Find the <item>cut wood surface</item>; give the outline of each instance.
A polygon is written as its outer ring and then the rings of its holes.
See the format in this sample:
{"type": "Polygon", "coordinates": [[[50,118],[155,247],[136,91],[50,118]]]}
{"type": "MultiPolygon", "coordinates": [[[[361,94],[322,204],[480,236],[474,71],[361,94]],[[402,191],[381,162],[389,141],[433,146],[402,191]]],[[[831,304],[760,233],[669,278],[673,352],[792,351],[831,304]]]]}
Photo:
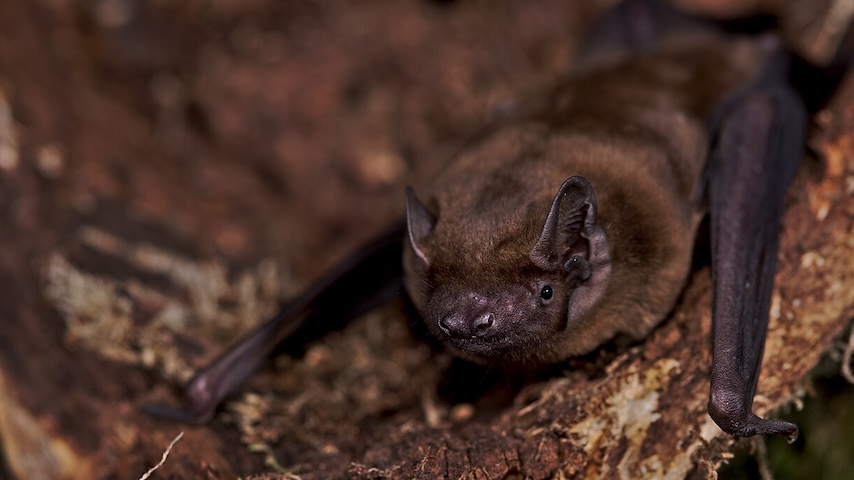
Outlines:
{"type": "MultiPolygon", "coordinates": [[[[415,322],[402,300],[375,311],[293,355],[280,355],[232,398],[209,426],[190,426],[152,418],[141,412],[144,404],[178,402],[179,387],[198,368],[361,242],[402,214],[404,185],[418,183],[471,134],[566,73],[581,33],[611,1],[473,2],[382,1],[240,2],[107,0],[79,2],[7,0],[0,2],[0,438],[9,472],[22,479],[139,478],[159,462],[172,441],[184,432],[151,478],[530,478],[711,478],[737,442],[723,434],[706,414],[709,379],[710,269],[699,265],[674,313],[642,344],[619,342],[540,376],[478,368],[458,361],[409,328],[415,322]]],[[[785,219],[769,335],[755,409],[765,416],[799,405],[810,373],[823,354],[835,348],[854,311],[854,77],[850,77],[827,109],[816,117],[808,155],[792,189],[785,219]]],[[[814,22],[797,38],[805,52],[828,39],[831,21],[814,22]]]]}

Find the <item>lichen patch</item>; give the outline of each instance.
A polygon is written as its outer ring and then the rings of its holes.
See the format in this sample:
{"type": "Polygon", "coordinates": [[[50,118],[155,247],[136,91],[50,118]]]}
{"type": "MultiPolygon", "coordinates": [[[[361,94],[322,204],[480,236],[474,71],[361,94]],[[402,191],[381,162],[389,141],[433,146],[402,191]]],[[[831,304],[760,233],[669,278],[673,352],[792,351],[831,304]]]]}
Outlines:
{"type": "Polygon", "coordinates": [[[225,344],[269,316],[276,308],[278,296],[278,272],[273,262],[261,262],[255,269],[241,272],[229,279],[225,264],[213,261],[198,261],[149,245],[137,245],[97,229],[86,227],[80,231],[83,242],[101,253],[123,260],[141,272],[158,275],[167,279],[169,288],[144,283],[135,278],[116,279],[83,271],[59,253],[53,253],[45,264],[43,293],[48,301],[59,311],[66,325],[66,342],[98,352],[108,359],[151,368],[158,368],[166,378],[180,382],[188,380],[198,365],[176,343],[176,333],[195,342],[225,344]]]}

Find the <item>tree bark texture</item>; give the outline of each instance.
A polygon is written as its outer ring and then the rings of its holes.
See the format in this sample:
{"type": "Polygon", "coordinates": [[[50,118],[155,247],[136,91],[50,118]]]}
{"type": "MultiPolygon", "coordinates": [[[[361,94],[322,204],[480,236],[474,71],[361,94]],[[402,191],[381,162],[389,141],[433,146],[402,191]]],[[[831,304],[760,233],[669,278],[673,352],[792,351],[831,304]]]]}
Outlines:
{"type": "MultiPolygon", "coordinates": [[[[410,1],[226,2],[4,0],[0,5],[0,439],[9,471],[19,478],[140,478],[181,430],[185,433],[154,478],[446,478],[651,478],[712,477],[735,445],[706,415],[710,353],[710,284],[708,267],[698,266],[674,314],[643,343],[617,342],[543,377],[480,369],[455,360],[407,327],[414,321],[403,302],[393,302],[292,355],[279,356],[232,399],[209,426],[187,426],[147,417],[140,409],[147,403],[175,401],[176,389],[199,366],[275,310],[275,306],[403,212],[403,185],[417,184],[477,128],[554,81],[568,68],[581,31],[611,2],[444,2],[410,1]]],[[[827,110],[817,117],[808,157],[792,189],[783,227],[779,270],[764,365],[754,408],[766,416],[798,403],[811,369],[839,337],[854,314],[854,79],[849,79],[827,110]]],[[[828,33],[814,27],[811,39],[828,33]]]]}

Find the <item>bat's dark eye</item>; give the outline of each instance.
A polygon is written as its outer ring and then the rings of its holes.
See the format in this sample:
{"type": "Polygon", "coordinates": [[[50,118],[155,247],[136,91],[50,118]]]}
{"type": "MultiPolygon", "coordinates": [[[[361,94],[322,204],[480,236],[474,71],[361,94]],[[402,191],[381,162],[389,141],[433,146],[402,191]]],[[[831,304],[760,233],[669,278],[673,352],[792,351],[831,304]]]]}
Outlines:
{"type": "Polygon", "coordinates": [[[553,289],[550,285],[546,285],[541,288],[540,294],[540,298],[544,304],[548,304],[552,299],[554,294],[553,289]]]}

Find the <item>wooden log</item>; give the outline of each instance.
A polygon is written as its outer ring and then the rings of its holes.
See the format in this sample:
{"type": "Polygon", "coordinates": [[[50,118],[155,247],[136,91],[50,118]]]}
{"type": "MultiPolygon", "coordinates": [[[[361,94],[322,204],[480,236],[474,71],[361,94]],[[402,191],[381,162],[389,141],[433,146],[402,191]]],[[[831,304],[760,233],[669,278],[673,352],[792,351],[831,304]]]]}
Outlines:
{"type": "MultiPolygon", "coordinates": [[[[210,426],[187,426],[150,418],[141,412],[145,403],[170,400],[194,369],[274,310],[278,299],[293,293],[402,211],[402,186],[430,175],[440,159],[486,121],[564,73],[583,26],[609,2],[546,2],[536,10],[519,2],[493,5],[389,1],[357,6],[343,0],[317,3],[97,2],[90,6],[11,0],[0,3],[0,279],[0,438],[8,470],[18,478],[138,478],[158,461],[178,432],[185,431],[156,475],[172,478],[291,478],[539,478],[711,476],[736,443],[718,430],[705,413],[709,364],[709,273],[704,267],[695,272],[678,309],[647,341],[636,345],[616,344],[570,364],[564,373],[533,379],[463,365],[412,332],[403,302],[392,304],[307,347],[305,355],[280,357],[236,396],[210,426]]],[[[854,82],[851,78],[820,121],[812,146],[822,158],[807,161],[793,189],[782,238],[781,263],[757,411],[769,415],[800,399],[809,372],[854,316],[852,217],[854,82]]]]}

